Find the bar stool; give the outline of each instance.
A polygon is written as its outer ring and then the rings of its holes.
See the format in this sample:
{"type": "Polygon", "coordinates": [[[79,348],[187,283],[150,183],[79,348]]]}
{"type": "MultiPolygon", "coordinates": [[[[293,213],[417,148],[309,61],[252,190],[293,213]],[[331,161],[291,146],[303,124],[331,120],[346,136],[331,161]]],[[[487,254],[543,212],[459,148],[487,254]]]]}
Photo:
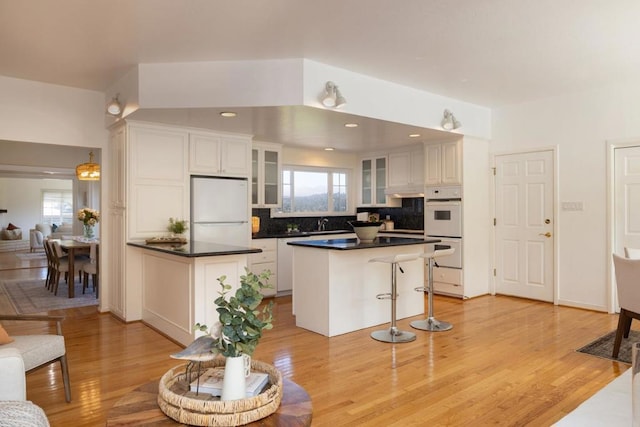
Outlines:
{"type": "Polygon", "coordinates": [[[377,299],[391,299],[391,327],[386,330],[375,331],[370,334],[372,338],[379,341],[393,343],[402,343],[412,341],[416,339],[416,335],[412,332],[402,331],[397,328],[396,323],[396,308],[397,292],[396,271],[398,267],[402,273],[403,271],[399,264],[400,262],[411,261],[419,258],[420,254],[400,254],[392,256],[373,258],[368,262],[381,262],[391,264],[391,292],[376,295],[377,299]]]}
{"type": "Polygon", "coordinates": [[[436,250],[432,252],[425,252],[419,256],[428,260],[428,282],[427,287],[421,287],[415,288],[416,291],[428,293],[428,310],[427,319],[411,322],[410,326],[417,329],[436,332],[441,331],[446,331],[452,329],[453,325],[447,322],[437,320],[434,316],[433,309],[433,266],[437,264],[435,260],[436,258],[453,254],[455,250],[454,248],[436,250]]]}

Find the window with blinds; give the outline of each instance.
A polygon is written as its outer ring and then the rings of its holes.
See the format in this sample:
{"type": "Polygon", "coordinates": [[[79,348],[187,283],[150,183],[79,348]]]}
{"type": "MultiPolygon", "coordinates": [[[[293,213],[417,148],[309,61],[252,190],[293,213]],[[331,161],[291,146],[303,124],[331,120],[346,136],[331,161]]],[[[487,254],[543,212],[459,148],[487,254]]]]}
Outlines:
{"type": "Polygon", "coordinates": [[[73,211],[73,199],[71,190],[42,190],[42,223],[59,225],[62,223],[72,223],[74,214],[73,211]]]}

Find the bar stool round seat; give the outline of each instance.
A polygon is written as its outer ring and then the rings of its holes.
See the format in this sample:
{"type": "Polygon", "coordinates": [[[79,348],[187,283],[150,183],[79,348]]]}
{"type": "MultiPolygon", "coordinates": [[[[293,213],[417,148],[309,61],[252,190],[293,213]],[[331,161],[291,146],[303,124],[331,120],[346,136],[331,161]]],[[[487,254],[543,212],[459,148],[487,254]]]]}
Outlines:
{"type": "Polygon", "coordinates": [[[449,248],[422,253],[419,257],[426,258],[428,265],[428,282],[426,287],[419,287],[414,289],[417,291],[429,294],[428,295],[428,313],[426,319],[411,322],[410,326],[417,329],[435,332],[446,331],[452,329],[453,325],[451,323],[437,320],[434,316],[433,303],[433,267],[436,262],[436,258],[453,254],[455,250],[454,248],[449,248]]]}
{"type": "Polygon", "coordinates": [[[412,254],[399,254],[392,256],[379,257],[370,259],[369,262],[379,262],[391,264],[391,293],[377,294],[376,298],[381,299],[391,299],[391,325],[389,329],[371,332],[371,337],[378,341],[392,343],[402,343],[414,341],[417,337],[414,333],[406,331],[402,331],[397,328],[396,321],[397,284],[396,277],[398,267],[402,273],[403,271],[399,263],[418,259],[421,255],[416,253],[412,254]]]}

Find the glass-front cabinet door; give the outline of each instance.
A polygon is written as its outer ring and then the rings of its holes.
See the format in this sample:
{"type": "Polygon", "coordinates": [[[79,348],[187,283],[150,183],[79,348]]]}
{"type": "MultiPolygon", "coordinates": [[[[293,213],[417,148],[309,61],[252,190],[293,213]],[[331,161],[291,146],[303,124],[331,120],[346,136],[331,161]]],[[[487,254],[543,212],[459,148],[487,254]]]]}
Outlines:
{"type": "Polygon", "coordinates": [[[280,177],[281,173],[281,146],[278,144],[262,143],[254,143],[252,150],[252,166],[251,189],[252,203],[253,207],[279,207],[281,203],[280,177]]]}
{"type": "Polygon", "coordinates": [[[253,147],[252,152],[252,161],[251,165],[252,169],[251,182],[251,189],[252,205],[258,205],[259,201],[259,155],[259,150],[253,147]]]}
{"type": "Polygon", "coordinates": [[[376,192],[375,203],[378,204],[386,204],[386,198],[385,191],[387,183],[387,170],[386,165],[387,161],[386,157],[384,157],[375,159],[375,172],[376,176],[375,183],[375,194],[376,192]]]}
{"type": "Polygon", "coordinates": [[[387,161],[386,157],[377,157],[373,158],[361,159],[361,182],[360,205],[382,205],[386,204],[386,199],[385,190],[387,182],[387,161]]]}
{"type": "Polygon", "coordinates": [[[372,186],[373,179],[372,172],[372,159],[366,159],[362,161],[362,177],[361,200],[361,204],[368,205],[372,204],[373,197],[372,186]]]}
{"type": "Polygon", "coordinates": [[[269,150],[264,150],[264,177],[263,200],[264,205],[273,206],[279,205],[279,185],[280,155],[279,151],[269,150]]]}

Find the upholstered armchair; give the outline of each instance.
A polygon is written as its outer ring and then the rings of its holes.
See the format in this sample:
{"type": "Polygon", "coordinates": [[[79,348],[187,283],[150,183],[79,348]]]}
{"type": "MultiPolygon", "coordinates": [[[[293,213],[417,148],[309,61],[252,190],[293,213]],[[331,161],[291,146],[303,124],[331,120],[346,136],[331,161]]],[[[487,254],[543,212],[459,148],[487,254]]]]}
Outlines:
{"type": "MultiPolygon", "coordinates": [[[[67,364],[65,340],[62,331],[61,323],[64,317],[60,316],[28,315],[0,315],[0,321],[25,321],[56,322],[56,334],[11,335],[12,342],[0,345],[0,351],[7,352],[10,362],[9,370],[15,374],[16,364],[15,356],[16,351],[21,358],[22,374],[27,373],[55,362],[60,363],[66,401],[71,402],[71,394],[69,376],[67,364]]],[[[11,381],[19,385],[22,384],[15,375],[11,381]]],[[[4,390],[4,377],[0,382],[0,390],[4,390]]],[[[23,400],[25,391],[21,391],[22,398],[23,400]]],[[[0,364],[6,363],[0,360],[0,364]]],[[[5,372],[1,368],[0,373],[5,372]]],[[[15,395],[11,397],[21,397],[15,395]]]]}
{"type": "Polygon", "coordinates": [[[26,400],[26,389],[25,368],[22,356],[18,349],[4,345],[0,345],[0,425],[27,425],[35,427],[46,427],[50,425],[44,412],[40,407],[26,400]]]}
{"type": "Polygon", "coordinates": [[[47,224],[36,224],[34,229],[30,229],[30,235],[29,233],[30,241],[30,251],[32,252],[37,249],[43,248],[44,239],[48,238],[52,233],[52,227],[47,224]]]}

